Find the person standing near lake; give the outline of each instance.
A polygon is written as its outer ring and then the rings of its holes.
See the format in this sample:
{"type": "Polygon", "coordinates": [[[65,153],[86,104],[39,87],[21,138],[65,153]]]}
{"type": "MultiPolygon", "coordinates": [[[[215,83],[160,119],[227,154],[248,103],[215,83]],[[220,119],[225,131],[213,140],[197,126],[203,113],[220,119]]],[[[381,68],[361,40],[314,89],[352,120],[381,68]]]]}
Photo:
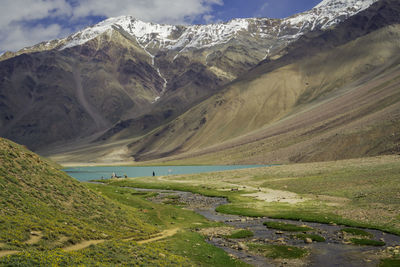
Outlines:
{"type": "Polygon", "coordinates": [[[155,176],[155,172],[153,170],[153,178],[155,176]]]}

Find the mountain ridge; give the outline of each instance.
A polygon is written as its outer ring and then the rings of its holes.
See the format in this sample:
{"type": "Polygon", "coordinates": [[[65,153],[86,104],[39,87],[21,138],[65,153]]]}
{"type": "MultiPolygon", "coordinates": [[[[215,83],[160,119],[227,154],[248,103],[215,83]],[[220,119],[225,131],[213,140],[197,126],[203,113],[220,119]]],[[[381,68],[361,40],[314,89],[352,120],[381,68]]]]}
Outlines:
{"type": "MultiPolygon", "coordinates": [[[[228,42],[239,31],[249,31],[249,29],[259,25],[258,31],[253,31],[252,34],[256,34],[263,38],[269,38],[273,36],[282,37],[289,40],[297,38],[307,26],[311,31],[317,29],[326,29],[351,16],[367,8],[378,0],[347,0],[344,4],[342,0],[325,0],[320,3],[311,10],[296,14],[284,19],[257,18],[235,19],[223,23],[200,25],[175,25],[159,24],[138,20],[131,16],[124,16],[109,18],[94,25],[86,28],[65,38],[52,40],[22,49],[15,54],[20,54],[31,50],[38,51],[57,49],[61,50],[85,43],[110,30],[117,29],[122,29],[136,39],[145,51],[148,46],[153,42],[153,49],[158,43],[158,48],[164,48],[168,50],[183,50],[189,48],[203,48],[217,45],[228,42]]],[[[0,56],[0,61],[14,54],[7,52],[0,56]]]]}
{"type": "MultiPolygon", "coordinates": [[[[378,21],[383,11],[377,11],[376,7],[389,1],[333,1],[322,1],[318,8],[313,9],[314,15],[324,20],[319,29],[310,31],[314,23],[301,23],[296,26],[305,29],[300,35],[298,30],[286,29],[299,39],[295,42],[286,43],[287,39],[263,39],[239,31],[234,39],[216,46],[199,49],[188,49],[177,56],[177,50],[155,50],[158,45],[149,44],[145,33],[142,44],[126,30],[111,23],[112,31],[108,29],[83,44],[66,48],[22,55],[0,62],[0,69],[5,75],[0,84],[0,105],[10,108],[1,109],[0,124],[9,126],[10,131],[4,128],[0,131],[1,135],[13,139],[47,155],[53,155],[81,148],[108,147],[104,150],[98,149],[99,157],[109,158],[113,155],[120,155],[125,159],[133,158],[140,160],[174,155],[185,151],[184,145],[196,139],[189,135],[185,139],[161,140],[162,135],[168,131],[183,132],[201,132],[212,120],[202,111],[194,125],[168,129],[170,123],[208,99],[218,106],[224,105],[226,98],[216,99],[220,93],[225,93],[230,88],[244,86],[239,91],[246,91],[248,81],[283,67],[291,62],[322,51],[322,47],[330,48],[367,34],[365,27],[371,31],[376,30],[377,24],[370,24],[360,13],[377,12],[374,21],[378,21]],[[26,110],[26,105],[21,107],[21,112],[8,103],[15,103],[18,107],[20,96],[26,96],[26,91],[42,92],[44,88],[53,88],[53,84],[61,85],[60,91],[70,103],[62,110],[51,102],[54,98],[50,96],[44,107],[38,100],[31,100],[37,108],[46,110],[38,121],[37,111],[31,112],[26,110]],[[349,27],[357,29],[349,34],[345,30],[329,37],[326,33],[337,29],[328,23],[343,21],[349,27]],[[317,12],[322,8],[337,10],[335,19],[329,20],[317,12]],[[52,67],[56,69],[51,77],[41,72],[39,78],[37,70],[49,68],[46,62],[57,61],[52,67]],[[340,13],[346,6],[354,13],[370,4],[374,4],[346,20],[348,12],[340,13]],[[163,148],[157,153],[147,153],[162,143],[163,148]],[[265,53],[274,43],[278,48],[269,55],[265,53]],[[65,124],[66,131],[58,132],[58,123],[65,124]],[[114,141],[122,146],[109,150],[114,141]],[[40,62],[34,69],[30,62],[40,62]],[[10,91],[10,85],[16,87],[15,91],[10,91]],[[351,20],[358,15],[359,21],[351,20]],[[53,111],[57,114],[50,118],[53,111]],[[321,29],[324,24],[328,29],[321,29]],[[155,138],[149,138],[153,133],[155,138]]],[[[250,118],[249,109],[238,115],[248,127],[238,127],[237,123],[234,129],[214,126],[211,143],[204,139],[196,149],[203,149],[205,145],[245,135],[271,121],[278,120],[294,106],[310,103],[341,84],[335,81],[336,85],[314,84],[312,88],[298,88],[296,84],[288,85],[303,91],[292,92],[284,86],[279,94],[271,91],[271,96],[283,95],[280,105],[278,96],[275,107],[265,105],[272,110],[267,114],[257,113],[254,118],[250,118]],[[290,103],[285,103],[286,94],[292,94],[290,103]]],[[[280,77],[282,81],[290,76],[297,77],[298,71],[286,69],[280,77]]],[[[235,102],[230,102],[233,110],[244,101],[239,99],[235,102]]],[[[263,99],[265,92],[260,92],[259,102],[263,99]]],[[[299,18],[295,16],[287,19],[294,21],[299,18]]],[[[311,15],[305,11],[300,17],[311,15]]],[[[130,19],[125,26],[129,31],[130,19]]],[[[389,22],[382,19],[382,25],[389,22]]],[[[234,118],[230,124],[236,124],[234,118]]],[[[389,17],[394,15],[382,14],[389,17]]],[[[60,99],[58,103],[65,103],[60,99]]]]}
{"type": "MultiPolygon", "coordinates": [[[[316,109],[325,98],[340,107],[335,98],[347,90],[370,95],[365,88],[370,87],[379,76],[385,75],[386,82],[382,82],[382,99],[378,103],[379,98],[366,100],[356,117],[348,110],[336,110],[337,114],[330,112],[324,117],[328,125],[337,120],[353,126],[358,125],[356,121],[375,116],[371,110],[389,109],[393,107],[384,95],[392,94],[391,101],[397,101],[397,96],[392,86],[383,86],[387,84],[396,84],[395,76],[391,76],[390,72],[398,51],[396,44],[397,28],[389,26],[398,24],[399,5],[394,1],[381,1],[368,10],[362,12],[328,32],[313,33],[305,36],[288,48],[287,54],[274,61],[266,61],[231,84],[224,90],[196,106],[172,122],[138,140],[126,144],[127,151],[126,156],[132,155],[136,161],[159,159],[170,156],[174,158],[187,158],[201,151],[209,151],[207,155],[216,151],[221,151],[222,157],[212,158],[214,162],[231,158],[223,151],[230,151],[223,145],[226,141],[244,153],[243,147],[258,143],[245,135],[252,135],[262,143],[270,142],[267,137],[271,135],[274,139],[286,132],[300,140],[306,137],[296,136],[296,132],[303,128],[313,136],[316,129],[325,128],[316,120],[309,121],[307,125],[302,125],[291,119],[292,126],[284,124],[290,114],[294,119],[297,111],[301,108],[316,109]],[[264,137],[250,132],[258,129],[259,131],[271,124],[271,132],[265,131],[264,137]],[[272,130],[274,122],[286,125],[284,132],[272,130]],[[318,58],[325,58],[323,65],[318,58]],[[344,111],[346,115],[340,117],[344,111]],[[266,108],[264,113],[263,104],[266,108]]],[[[324,155],[321,159],[331,160],[344,155],[361,156],[367,153],[374,155],[383,151],[396,151],[396,141],[392,140],[388,143],[375,144],[376,148],[369,147],[374,143],[368,136],[369,144],[363,143],[359,150],[348,151],[334,155],[324,155]]],[[[379,119],[368,123],[374,130],[367,134],[383,138],[387,132],[383,130],[379,132],[376,127],[377,123],[388,123],[387,130],[397,128],[396,124],[387,119],[388,113],[379,119]]],[[[295,156],[288,158],[286,154],[276,157],[270,156],[277,152],[272,151],[264,160],[257,158],[257,163],[277,162],[277,160],[294,161],[310,160],[311,155],[295,156]]],[[[355,93],[342,96],[342,101],[357,104],[351,96],[355,93]]],[[[357,126],[354,130],[356,137],[368,132],[357,126]]],[[[234,161],[220,162],[226,164],[252,163],[250,161],[234,161]]],[[[327,128],[339,136],[353,136],[347,134],[327,128]]],[[[297,116],[300,122],[307,122],[305,118],[297,116]]],[[[317,149],[310,146],[304,151],[317,149]]],[[[334,123],[338,130],[343,127],[334,123]]],[[[231,152],[240,158],[237,151],[231,152]]],[[[265,153],[257,150],[256,155],[265,153]]],[[[325,111],[319,110],[321,116],[325,111]]],[[[265,151],[271,149],[265,146],[265,151]]],[[[253,158],[252,154],[247,158],[253,158]]]]}

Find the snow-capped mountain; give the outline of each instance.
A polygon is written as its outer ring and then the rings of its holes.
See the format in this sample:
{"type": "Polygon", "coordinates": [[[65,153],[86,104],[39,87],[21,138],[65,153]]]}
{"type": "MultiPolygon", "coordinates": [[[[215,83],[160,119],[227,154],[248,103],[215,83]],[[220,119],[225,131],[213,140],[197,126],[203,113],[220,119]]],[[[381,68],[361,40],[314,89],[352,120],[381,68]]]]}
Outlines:
{"type": "Polygon", "coordinates": [[[226,23],[203,25],[180,26],[160,24],[148,23],[138,20],[130,16],[123,16],[115,18],[111,18],[83,30],[67,38],[65,43],[61,49],[67,48],[82,44],[112,29],[120,29],[127,32],[137,39],[140,44],[144,46],[156,47],[160,49],[179,50],[192,48],[199,49],[213,46],[225,43],[236,37],[238,33],[249,33],[258,37],[263,38],[279,37],[286,39],[294,39],[305,32],[310,30],[319,29],[326,29],[367,8],[378,0],[325,0],[309,11],[284,19],[253,18],[247,19],[234,19],[226,23]]]}
{"type": "Polygon", "coordinates": [[[333,26],[349,17],[354,15],[359,12],[367,8],[379,0],[324,0],[311,10],[306,12],[295,15],[284,20],[283,24],[288,25],[302,25],[302,28],[306,27],[312,30],[317,28],[322,29],[326,29],[333,26]]]}
{"type": "MultiPolygon", "coordinates": [[[[228,22],[216,24],[200,25],[167,25],[141,21],[130,16],[123,16],[107,19],[95,25],[82,30],[66,38],[42,43],[31,47],[23,49],[16,54],[28,51],[40,51],[52,49],[65,49],[84,44],[102,34],[115,30],[122,30],[134,37],[143,48],[149,50],[169,50],[180,52],[184,52],[189,49],[201,49],[220,45],[228,42],[238,37],[238,35],[250,35],[253,37],[265,40],[269,40],[277,38],[286,43],[295,40],[306,32],[317,29],[326,29],[365,9],[378,0],[324,0],[311,10],[283,19],[255,18],[243,19],[234,19],[228,22]]],[[[281,44],[274,44],[269,49],[276,47],[280,47],[281,44]]]]}
{"type": "MultiPolygon", "coordinates": [[[[14,53],[6,52],[0,59],[0,136],[11,136],[20,143],[32,145],[37,148],[64,140],[74,140],[78,137],[83,138],[111,129],[100,138],[106,139],[121,132],[120,138],[146,134],[167,121],[175,118],[201,101],[219,92],[224,86],[246,73],[266,58],[274,60],[285,54],[287,45],[312,30],[327,29],[373,4],[376,0],[325,0],[311,10],[283,19],[254,18],[244,19],[235,19],[225,23],[202,25],[169,25],[144,22],[129,16],[110,18],[65,38],[41,43],[14,53]],[[129,128],[128,132],[122,130],[129,128]]],[[[218,100],[215,105],[222,104],[218,100]]],[[[202,119],[197,122],[202,124],[202,119]]]]}

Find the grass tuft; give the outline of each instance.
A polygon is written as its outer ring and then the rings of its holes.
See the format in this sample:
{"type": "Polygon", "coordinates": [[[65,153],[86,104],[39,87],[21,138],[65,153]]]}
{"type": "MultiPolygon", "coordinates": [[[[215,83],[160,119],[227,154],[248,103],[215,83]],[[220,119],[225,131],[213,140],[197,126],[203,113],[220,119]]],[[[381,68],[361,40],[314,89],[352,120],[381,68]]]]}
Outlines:
{"type": "Polygon", "coordinates": [[[353,244],[357,245],[370,246],[384,246],[385,244],[386,243],[382,241],[378,241],[369,239],[365,239],[351,238],[350,240],[353,244]]]}
{"type": "Polygon", "coordinates": [[[355,228],[344,228],[340,231],[347,233],[358,236],[372,237],[374,236],[370,233],[364,230],[359,229],[355,228]]]}
{"type": "Polygon", "coordinates": [[[379,267],[396,267],[400,266],[400,259],[385,259],[381,260],[381,261],[379,265],[379,267]]]}
{"type": "Polygon", "coordinates": [[[250,237],[253,237],[254,235],[254,233],[252,231],[248,230],[240,230],[235,232],[230,235],[226,236],[227,238],[238,239],[250,237]]]}
{"type": "Polygon", "coordinates": [[[293,224],[284,223],[280,222],[264,222],[263,224],[269,228],[285,231],[296,232],[306,231],[310,231],[314,229],[313,228],[306,226],[300,226],[293,224]]]}

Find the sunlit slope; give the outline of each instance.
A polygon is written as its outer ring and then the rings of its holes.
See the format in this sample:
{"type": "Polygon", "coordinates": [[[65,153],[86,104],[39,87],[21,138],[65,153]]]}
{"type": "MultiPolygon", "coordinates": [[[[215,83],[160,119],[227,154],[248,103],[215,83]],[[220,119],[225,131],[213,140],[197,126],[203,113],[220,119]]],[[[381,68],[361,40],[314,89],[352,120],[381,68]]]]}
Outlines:
{"type": "Polygon", "coordinates": [[[138,133],[143,125],[134,122],[115,127],[101,143],[97,142],[67,153],[63,151],[51,154],[58,162],[73,162],[128,163],[152,160],[165,161],[184,159],[174,163],[260,163],[332,159],[396,153],[396,140],[382,140],[375,145],[375,141],[392,135],[388,134],[396,125],[395,110],[398,99],[396,87],[398,83],[400,2],[393,0],[381,0],[362,12],[327,30],[310,32],[275,55],[261,62],[257,66],[222,88],[218,93],[199,103],[176,118],[171,117],[162,124],[141,137],[138,133]],[[349,143],[344,136],[344,129],[359,137],[349,143]],[[328,129],[330,134],[337,135],[331,146],[320,140],[327,140],[328,129]],[[348,144],[358,144],[357,150],[348,144]],[[335,144],[343,142],[341,149],[335,144]]]}
{"type": "Polygon", "coordinates": [[[196,163],[267,163],[302,162],[332,160],[390,154],[398,154],[400,150],[400,142],[398,133],[400,129],[399,120],[400,116],[398,87],[400,87],[400,71],[398,70],[389,75],[375,81],[368,83],[348,94],[337,98],[324,105],[316,106],[259,130],[242,137],[192,153],[187,153],[171,158],[180,160],[172,162],[178,164],[190,162],[196,163]],[[378,98],[372,103],[364,103],[374,97],[378,98]],[[349,100],[350,94],[353,99],[349,100]]]}
{"type": "MultiPolygon", "coordinates": [[[[185,152],[192,153],[206,148],[213,152],[223,148],[251,142],[284,133],[302,131],[305,139],[314,138],[311,134],[316,127],[320,127],[319,134],[327,133],[322,126],[331,121],[337,122],[328,128],[336,134],[342,133],[342,128],[347,125],[346,130],[360,132],[360,138],[365,138],[364,147],[351,156],[364,156],[372,147],[372,136],[361,134],[361,130],[356,127],[357,122],[361,123],[361,119],[368,120],[368,127],[391,121],[389,114],[396,115],[399,98],[398,65],[400,61],[399,25],[392,25],[376,31],[341,46],[317,53],[313,56],[299,59],[264,74],[261,69],[269,67],[261,66],[242,79],[228,87],[224,92],[211,98],[192,109],[176,120],[139,142],[130,145],[133,152],[141,152],[136,155],[140,161],[185,152]],[[308,135],[304,127],[310,127],[308,135]],[[272,131],[278,127],[282,132],[272,131]],[[229,145],[220,144],[229,141],[229,145]],[[395,110],[387,112],[390,108],[395,110]]],[[[350,156],[344,151],[337,151],[337,159],[350,156]]],[[[261,155],[272,148],[266,146],[266,150],[252,151],[261,155]]],[[[274,161],[288,160],[288,157],[277,156],[274,161]]],[[[372,154],[385,152],[383,147],[372,154]]],[[[322,142],[318,145],[329,145],[322,142]]],[[[301,158],[290,160],[306,160],[301,158]]],[[[383,131],[380,135],[387,136],[383,131]]],[[[295,142],[290,136],[291,142],[295,142]]]]}
{"type": "Polygon", "coordinates": [[[118,205],[95,193],[57,169],[33,153],[16,144],[4,139],[0,139],[0,241],[1,247],[19,251],[33,246],[48,249],[69,245],[83,240],[121,238],[131,237],[135,239],[144,239],[156,231],[153,227],[146,224],[138,219],[137,210],[118,205]],[[31,241],[33,232],[37,237],[35,242],[31,241]]]}

